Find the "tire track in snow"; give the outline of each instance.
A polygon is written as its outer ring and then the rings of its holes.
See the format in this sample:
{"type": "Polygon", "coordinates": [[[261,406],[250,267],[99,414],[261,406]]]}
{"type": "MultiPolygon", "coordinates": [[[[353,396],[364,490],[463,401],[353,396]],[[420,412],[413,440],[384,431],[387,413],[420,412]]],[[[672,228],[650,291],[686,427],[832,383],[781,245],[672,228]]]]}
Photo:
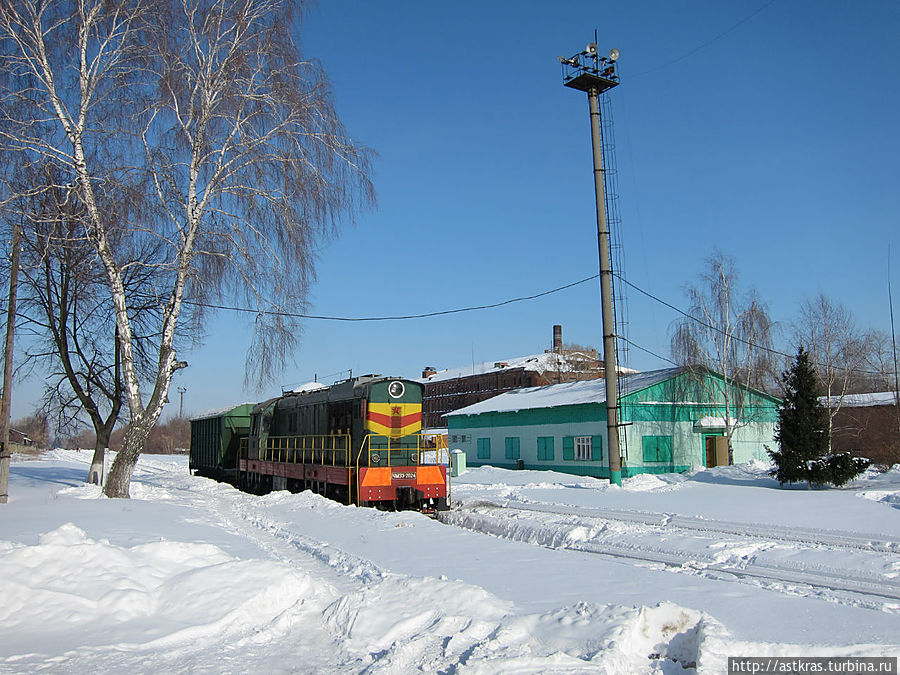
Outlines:
{"type": "MultiPolygon", "coordinates": [[[[745,543],[756,542],[773,548],[787,541],[798,545],[793,550],[842,553],[848,550],[856,555],[892,558],[900,552],[896,542],[880,541],[846,532],[808,530],[748,525],[665,514],[537,504],[511,500],[502,504],[483,501],[460,504],[451,511],[440,514],[439,519],[446,524],[537,545],[661,565],[672,571],[754,583],[778,591],[805,595],[824,590],[829,599],[839,603],[886,610],[900,610],[900,584],[886,575],[845,568],[832,569],[784,561],[768,562],[756,560],[759,547],[750,546],[754,553],[737,564],[701,550],[683,551],[665,541],[671,538],[678,543],[692,536],[708,548],[724,545],[719,539],[708,538],[711,534],[736,537],[745,543]],[[636,525],[644,531],[628,530],[624,536],[610,528],[623,525],[636,525]],[[660,536],[652,546],[640,541],[641,536],[660,536]]],[[[742,542],[729,541],[733,548],[742,542]]]]}

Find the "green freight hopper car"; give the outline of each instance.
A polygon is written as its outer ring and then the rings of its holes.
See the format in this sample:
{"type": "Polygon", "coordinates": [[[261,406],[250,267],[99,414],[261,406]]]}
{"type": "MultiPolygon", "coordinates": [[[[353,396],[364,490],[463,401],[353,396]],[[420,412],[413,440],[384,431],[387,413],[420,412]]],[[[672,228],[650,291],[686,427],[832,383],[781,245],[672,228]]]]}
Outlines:
{"type": "Polygon", "coordinates": [[[189,465],[190,470],[199,475],[222,481],[236,483],[239,450],[242,440],[249,436],[251,413],[255,404],[245,403],[229,409],[204,414],[191,420],[191,439],[189,465]]]}

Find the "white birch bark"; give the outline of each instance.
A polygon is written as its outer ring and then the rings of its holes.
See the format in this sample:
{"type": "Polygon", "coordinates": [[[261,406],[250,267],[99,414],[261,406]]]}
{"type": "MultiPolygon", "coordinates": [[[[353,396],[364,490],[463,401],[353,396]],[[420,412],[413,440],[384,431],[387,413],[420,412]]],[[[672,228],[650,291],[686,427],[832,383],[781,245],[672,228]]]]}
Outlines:
{"type": "MultiPolygon", "coordinates": [[[[301,3],[273,0],[125,0],[116,4],[100,0],[0,0],[0,38],[7,49],[0,58],[15,76],[4,79],[3,99],[23,115],[0,125],[0,144],[62,166],[73,176],[87,216],[86,232],[105,273],[119,336],[124,397],[131,417],[122,448],[111,470],[106,495],[124,497],[144,441],[162,413],[174,373],[187,365],[177,358],[176,347],[186,292],[193,293],[192,314],[204,298],[222,293],[227,281],[261,309],[302,309],[312,277],[315,238],[330,236],[339,217],[372,200],[368,171],[369,154],[347,138],[333,108],[326,79],[314,63],[301,60],[294,41],[294,8],[301,3]],[[157,334],[158,358],[154,377],[142,378],[136,363],[135,334],[125,273],[130,265],[153,265],[158,272],[154,291],[165,299],[157,334]],[[102,189],[112,179],[139,173],[145,176],[156,205],[143,222],[111,222],[102,205],[102,189]],[[166,252],[155,260],[123,260],[122,239],[155,243],[166,252]],[[109,168],[93,152],[101,142],[122,153],[109,168]],[[45,136],[33,126],[34,119],[61,132],[45,136]],[[18,80],[31,83],[16,91],[18,80]]],[[[296,335],[277,314],[260,311],[257,326],[266,338],[274,337],[273,348],[254,353],[262,374],[295,343],[296,335]]]]}

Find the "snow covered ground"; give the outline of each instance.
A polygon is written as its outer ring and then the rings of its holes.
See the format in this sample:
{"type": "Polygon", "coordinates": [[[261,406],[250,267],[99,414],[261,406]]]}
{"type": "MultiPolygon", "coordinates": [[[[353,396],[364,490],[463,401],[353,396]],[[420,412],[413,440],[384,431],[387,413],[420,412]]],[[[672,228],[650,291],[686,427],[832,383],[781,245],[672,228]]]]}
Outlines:
{"type": "Polygon", "coordinates": [[[900,470],[868,474],[841,490],[780,489],[759,464],[728,467],[685,475],[637,476],[618,488],[603,481],[555,473],[478,468],[461,475],[453,484],[454,508],[436,521],[411,513],[389,513],[343,506],[308,493],[251,496],[188,474],[186,457],[143,457],[135,473],[131,500],[106,500],[96,487],[82,484],[91,455],[56,450],[38,461],[13,461],[9,505],[0,506],[0,673],[60,672],[547,673],[725,672],[727,656],[900,656],[900,470]]]}

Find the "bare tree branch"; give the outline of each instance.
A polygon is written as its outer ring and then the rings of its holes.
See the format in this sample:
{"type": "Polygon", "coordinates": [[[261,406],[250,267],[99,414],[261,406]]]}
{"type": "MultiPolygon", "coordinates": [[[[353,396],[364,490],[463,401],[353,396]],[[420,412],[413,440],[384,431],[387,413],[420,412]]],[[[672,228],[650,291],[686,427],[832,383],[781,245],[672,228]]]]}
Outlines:
{"type": "Polygon", "coordinates": [[[716,390],[713,394],[720,402],[729,449],[729,463],[733,463],[733,433],[736,428],[750,423],[751,410],[746,392],[748,388],[764,390],[768,379],[774,370],[768,356],[771,345],[772,326],[766,307],[754,291],[740,295],[734,259],[716,250],[706,261],[706,268],[700,276],[700,284],[686,288],[689,304],[688,312],[695,320],[685,319],[675,325],[672,338],[672,358],[680,365],[690,367],[702,366],[720,374],[723,379],[705,378],[716,390]]]}

